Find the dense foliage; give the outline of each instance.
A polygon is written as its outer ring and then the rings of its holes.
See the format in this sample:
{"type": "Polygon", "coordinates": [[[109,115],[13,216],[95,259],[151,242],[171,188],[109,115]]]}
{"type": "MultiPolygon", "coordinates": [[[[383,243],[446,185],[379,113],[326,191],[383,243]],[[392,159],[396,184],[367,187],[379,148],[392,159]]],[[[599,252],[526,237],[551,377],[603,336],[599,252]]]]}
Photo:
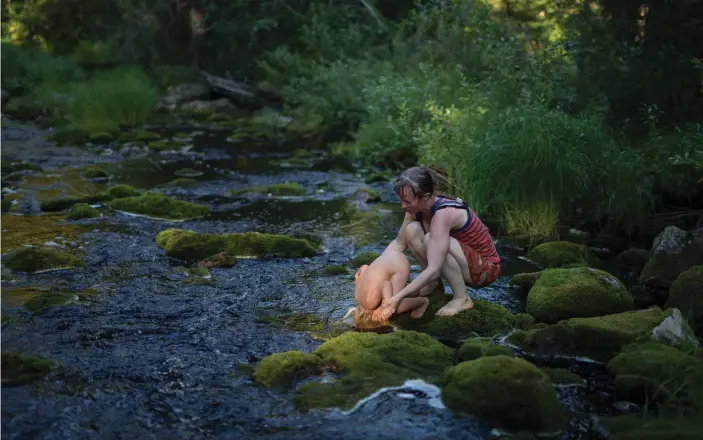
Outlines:
{"type": "Polygon", "coordinates": [[[703,66],[702,0],[654,0],[645,5],[631,0],[562,1],[468,0],[377,0],[310,1],[298,0],[229,1],[221,0],[124,0],[103,3],[92,0],[3,0],[3,88],[13,94],[31,95],[47,108],[59,86],[73,98],[56,105],[72,123],[90,131],[105,130],[146,119],[156,99],[156,89],[193,77],[192,66],[245,79],[284,96],[284,112],[295,118],[293,129],[346,136],[355,142],[350,151],[366,163],[392,167],[410,159],[445,169],[455,192],[470,201],[477,209],[503,216],[508,231],[551,233],[559,216],[579,215],[629,228],[642,225],[645,216],[667,199],[689,204],[702,198],[703,174],[703,66]],[[97,90],[108,95],[110,104],[92,98],[97,90]]]}

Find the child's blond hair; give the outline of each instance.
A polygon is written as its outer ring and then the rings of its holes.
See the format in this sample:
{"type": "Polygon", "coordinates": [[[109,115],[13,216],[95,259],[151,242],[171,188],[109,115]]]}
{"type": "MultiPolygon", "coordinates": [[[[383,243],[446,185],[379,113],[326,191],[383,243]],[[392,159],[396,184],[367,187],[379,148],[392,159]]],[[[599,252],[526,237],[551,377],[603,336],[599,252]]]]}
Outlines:
{"type": "Polygon", "coordinates": [[[358,305],[356,307],[350,308],[343,319],[347,317],[351,314],[353,314],[353,324],[355,328],[362,330],[378,328],[388,326],[390,326],[390,320],[386,319],[378,321],[373,319],[373,312],[358,305]]]}

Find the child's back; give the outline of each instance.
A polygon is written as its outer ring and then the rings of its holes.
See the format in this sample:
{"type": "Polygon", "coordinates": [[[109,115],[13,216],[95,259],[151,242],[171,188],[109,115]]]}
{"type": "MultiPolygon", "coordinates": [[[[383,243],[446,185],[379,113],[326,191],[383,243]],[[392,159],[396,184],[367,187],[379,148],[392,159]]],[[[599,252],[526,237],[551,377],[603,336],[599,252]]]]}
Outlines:
{"type": "Polygon", "coordinates": [[[355,298],[360,306],[368,310],[375,310],[381,305],[383,288],[385,282],[390,282],[392,289],[392,293],[399,291],[407,282],[410,272],[410,264],[406,256],[392,244],[386,248],[382,254],[378,257],[369,265],[362,266],[357,273],[355,291],[355,298]]]}

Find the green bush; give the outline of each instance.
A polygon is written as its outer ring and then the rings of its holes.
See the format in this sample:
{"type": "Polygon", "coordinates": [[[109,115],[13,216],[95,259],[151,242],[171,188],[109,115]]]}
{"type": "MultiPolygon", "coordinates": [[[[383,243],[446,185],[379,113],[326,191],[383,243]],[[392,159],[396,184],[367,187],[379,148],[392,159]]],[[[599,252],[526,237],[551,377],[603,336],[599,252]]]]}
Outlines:
{"type": "Polygon", "coordinates": [[[52,87],[59,90],[68,83],[84,79],[85,74],[78,64],[72,59],[58,56],[36,49],[3,42],[1,47],[2,79],[2,88],[12,95],[28,94],[41,86],[46,87],[52,87]]]}

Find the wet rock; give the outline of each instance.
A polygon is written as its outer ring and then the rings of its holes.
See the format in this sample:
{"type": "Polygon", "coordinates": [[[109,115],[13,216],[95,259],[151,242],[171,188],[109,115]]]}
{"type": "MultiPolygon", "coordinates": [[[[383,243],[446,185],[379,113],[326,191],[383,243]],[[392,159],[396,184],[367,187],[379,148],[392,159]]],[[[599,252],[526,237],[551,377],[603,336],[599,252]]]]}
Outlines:
{"type": "Polygon", "coordinates": [[[97,166],[86,166],[81,170],[81,174],[86,178],[92,180],[108,180],[109,176],[107,172],[103,169],[97,166]]]}
{"type": "Polygon", "coordinates": [[[520,313],[515,315],[515,320],[514,325],[516,329],[527,330],[531,329],[535,327],[535,320],[533,316],[526,313],[520,313]]]}
{"type": "Polygon", "coordinates": [[[207,268],[225,268],[234,266],[237,262],[237,258],[225,252],[221,252],[203,260],[198,263],[198,267],[207,268]]]}
{"type": "Polygon", "coordinates": [[[61,211],[70,208],[78,203],[94,204],[116,199],[139,196],[140,192],[136,189],[128,185],[122,184],[110,187],[105,191],[100,193],[46,200],[40,201],[40,207],[42,211],[51,212],[61,211]]]}
{"type": "Polygon", "coordinates": [[[158,193],[148,192],[138,196],[114,199],[108,202],[108,206],[113,209],[130,213],[144,215],[153,218],[157,218],[173,220],[182,220],[198,218],[206,215],[208,211],[207,207],[200,205],[171,198],[158,193]]]}
{"type": "Polygon", "coordinates": [[[503,355],[506,356],[512,356],[512,350],[505,346],[493,343],[490,339],[478,338],[473,338],[464,342],[461,346],[458,353],[458,357],[460,361],[468,361],[477,359],[482,357],[503,355]]]}
{"type": "Polygon", "coordinates": [[[181,110],[183,111],[199,113],[207,113],[221,110],[226,109],[234,109],[235,107],[228,99],[224,98],[213,100],[196,100],[190,101],[181,105],[181,110]]]}
{"type": "MultiPolygon", "coordinates": [[[[558,355],[584,356],[600,361],[607,361],[620,352],[621,348],[631,343],[652,340],[662,336],[661,332],[655,335],[654,330],[665,320],[675,314],[674,310],[662,310],[657,307],[646,310],[632,311],[599,317],[569,319],[550,326],[542,325],[530,330],[519,330],[509,335],[506,341],[526,351],[548,356],[558,355]]],[[[682,329],[679,333],[686,336],[679,340],[665,338],[659,341],[670,345],[687,344],[697,344],[692,331],[685,322],[681,322],[682,329]]]]}
{"type": "Polygon", "coordinates": [[[703,360],[694,357],[674,347],[654,342],[649,342],[640,344],[634,344],[624,347],[623,351],[611,360],[608,364],[608,370],[615,375],[615,381],[616,389],[620,397],[638,402],[647,403],[655,401],[662,405],[670,405],[680,408],[703,409],[703,360]]]}
{"type": "Polygon", "coordinates": [[[361,267],[361,266],[370,264],[381,255],[379,253],[370,251],[366,251],[358,254],[349,262],[355,267],[361,267]]]}
{"type": "Polygon", "coordinates": [[[151,150],[160,152],[171,151],[176,151],[184,148],[185,144],[181,142],[177,141],[157,140],[159,141],[152,141],[147,144],[147,147],[151,150]]]}
{"type": "Polygon", "coordinates": [[[174,175],[178,177],[190,178],[199,177],[203,175],[204,173],[203,171],[197,170],[190,168],[184,168],[178,170],[174,172],[174,175]]]}
{"type": "Polygon", "coordinates": [[[279,196],[287,196],[301,195],[305,193],[305,189],[298,183],[283,183],[279,184],[274,184],[267,186],[249,188],[239,189],[241,190],[228,191],[228,194],[233,195],[237,195],[249,193],[269,194],[279,196]]]}
{"type": "Polygon", "coordinates": [[[453,316],[435,316],[436,312],[451,299],[451,295],[439,294],[429,294],[430,304],[422,318],[414,319],[407,314],[395,315],[391,320],[398,328],[423,332],[440,339],[456,341],[463,340],[476,336],[490,337],[500,333],[507,332],[513,328],[515,321],[515,316],[505,308],[489,301],[479,300],[474,300],[474,307],[470,310],[461,312],[453,316]]]}
{"type": "Polygon", "coordinates": [[[618,263],[631,268],[639,269],[643,268],[651,256],[651,252],[643,249],[633,248],[624,251],[617,256],[615,260],[618,263]]]}
{"type": "Polygon", "coordinates": [[[83,262],[73,255],[53,249],[35,246],[18,249],[10,252],[7,256],[4,263],[10,270],[24,272],[35,272],[66,268],[79,268],[83,267],[83,262]]]}
{"type": "Polygon", "coordinates": [[[90,135],[89,142],[99,145],[111,143],[114,139],[114,136],[107,132],[97,132],[99,133],[94,133],[90,135]]]}
{"type": "Polygon", "coordinates": [[[539,265],[547,268],[551,268],[582,265],[584,266],[595,261],[596,257],[594,257],[586,246],[566,241],[555,241],[541,244],[530,250],[527,255],[527,258],[539,265]]]}
{"type": "Polygon", "coordinates": [[[19,213],[26,216],[30,216],[38,214],[42,211],[41,204],[34,195],[33,193],[25,191],[21,193],[16,205],[11,209],[14,213],[19,213]]]}
{"type": "Polygon", "coordinates": [[[542,272],[525,273],[521,273],[513,275],[511,279],[509,284],[514,287],[521,292],[525,294],[529,291],[539,278],[542,272]]]}
{"type": "Polygon", "coordinates": [[[121,142],[149,141],[156,140],[163,138],[160,134],[154,132],[142,130],[136,130],[134,131],[120,133],[119,140],[121,142]]]}
{"type": "Polygon", "coordinates": [[[639,278],[639,283],[646,288],[667,291],[675,279],[684,271],[696,265],[703,265],[703,235],[696,238],[694,234],[684,236],[677,227],[668,227],[655,241],[652,250],[652,256],[643,268],[639,278]]]}
{"type": "Polygon", "coordinates": [[[263,359],[257,366],[252,376],[255,381],[269,388],[276,387],[290,387],[296,379],[321,374],[324,367],[324,363],[321,357],[313,354],[304,353],[299,351],[290,351],[286,352],[273,354],[263,359]]]}
{"type": "Polygon", "coordinates": [[[550,368],[544,367],[539,369],[548,376],[555,385],[585,385],[586,381],[582,378],[576,374],[566,369],[558,368],[550,368]]]}
{"type": "Polygon", "coordinates": [[[187,187],[199,185],[199,181],[197,179],[189,178],[181,177],[183,178],[177,178],[170,181],[157,187],[162,188],[170,188],[187,187]]]}
{"type": "Polygon", "coordinates": [[[87,204],[83,203],[78,203],[72,207],[70,212],[66,218],[70,220],[78,220],[92,218],[100,217],[100,212],[98,209],[94,208],[87,204]]]}
{"type": "Polygon", "coordinates": [[[703,265],[699,265],[691,268],[685,271],[675,280],[670,289],[668,298],[665,305],[667,307],[674,307],[679,309],[699,338],[703,339],[703,265]]]}
{"type": "Polygon", "coordinates": [[[314,408],[332,408],[349,409],[357,402],[383,387],[401,386],[406,380],[420,378],[431,381],[440,376],[444,370],[452,364],[453,355],[452,350],[428,336],[420,333],[405,331],[399,331],[394,333],[385,334],[349,332],[325,342],[314,350],[312,354],[321,358],[327,371],[340,373],[344,376],[337,379],[328,377],[326,382],[310,382],[303,385],[296,391],[295,404],[300,411],[307,411],[314,408]]]}
{"type": "Polygon", "coordinates": [[[24,307],[35,314],[47,309],[58,307],[69,304],[76,301],[78,298],[75,294],[66,292],[56,291],[58,292],[49,292],[34,296],[25,302],[24,307]]]}
{"type": "Polygon", "coordinates": [[[596,269],[582,267],[567,269],[545,269],[529,292],[526,307],[526,311],[541,322],[554,323],[564,319],[579,317],[588,317],[599,316],[627,311],[632,309],[632,298],[627,290],[619,280],[606,272],[596,269]]]}
{"type": "Polygon", "coordinates": [[[295,238],[284,235],[270,234],[265,234],[254,232],[223,234],[210,234],[178,229],[169,229],[159,233],[156,238],[156,244],[165,250],[166,256],[182,258],[188,260],[201,260],[221,252],[225,252],[236,257],[245,257],[249,256],[260,257],[276,256],[281,257],[309,257],[317,254],[315,247],[306,239],[295,238]]]}
{"type": "Polygon", "coordinates": [[[157,104],[157,108],[164,108],[169,110],[173,110],[180,104],[185,102],[207,97],[209,97],[211,91],[209,86],[204,83],[193,83],[189,84],[185,84],[169,87],[166,93],[157,104]]]}
{"type": "Polygon", "coordinates": [[[26,354],[13,352],[3,352],[1,355],[1,378],[2,386],[16,386],[28,383],[45,376],[52,371],[52,362],[47,359],[26,354]]]}
{"type": "Polygon", "coordinates": [[[560,430],[565,420],[555,391],[549,378],[534,365],[522,359],[500,355],[480,358],[476,360],[461,363],[447,370],[443,378],[442,400],[448,408],[455,412],[472,415],[504,428],[552,432],[560,430]]]}

